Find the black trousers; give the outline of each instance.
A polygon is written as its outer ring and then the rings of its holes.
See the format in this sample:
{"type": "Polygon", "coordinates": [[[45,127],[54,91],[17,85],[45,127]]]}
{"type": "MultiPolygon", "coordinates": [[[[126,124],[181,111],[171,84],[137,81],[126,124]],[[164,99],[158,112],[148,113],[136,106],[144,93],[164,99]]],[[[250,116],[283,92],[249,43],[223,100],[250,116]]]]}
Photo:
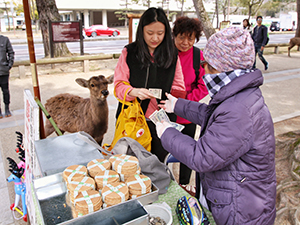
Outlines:
{"type": "Polygon", "coordinates": [[[151,121],[147,120],[147,122],[149,129],[151,133],[152,138],[151,145],[151,153],[157,156],[159,160],[163,163],[165,158],[166,157],[168,153],[163,147],[160,139],[157,135],[156,128],[155,124],[151,121]]]}
{"type": "MultiPolygon", "coordinates": [[[[189,184],[190,180],[191,173],[192,171],[189,167],[182,163],[180,163],[179,180],[179,184],[184,184],[182,185],[189,184]]],[[[193,138],[194,138],[196,129],[196,124],[190,123],[191,124],[186,124],[184,125],[185,127],[181,132],[193,138]]]]}
{"type": "Polygon", "coordinates": [[[5,105],[9,105],[10,104],[10,100],[9,85],[9,75],[0,75],[0,86],[2,90],[3,96],[3,101],[5,105]]]}

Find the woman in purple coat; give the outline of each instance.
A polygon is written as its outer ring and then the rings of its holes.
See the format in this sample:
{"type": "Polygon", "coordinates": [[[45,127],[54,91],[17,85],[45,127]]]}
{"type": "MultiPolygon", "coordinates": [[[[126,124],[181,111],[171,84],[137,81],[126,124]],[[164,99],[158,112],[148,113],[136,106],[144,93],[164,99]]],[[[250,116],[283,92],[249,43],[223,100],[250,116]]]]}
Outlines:
{"type": "Polygon", "coordinates": [[[205,61],[200,62],[206,71],[203,78],[211,98],[209,105],[183,99],[177,99],[170,94],[166,94],[168,98],[161,107],[168,112],[174,112],[178,115],[192,122],[201,126],[201,134],[197,141],[173,128],[166,122],[157,124],[157,133],[161,140],[163,147],[179,160],[197,172],[196,182],[197,192],[196,197],[205,196],[199,201],[209,208],[217,224],[235,225],[240,224],[261,224],[266,225],[273,224],[276,216],[276,206],[275,142],[273,122],[259,87],[263,84],[263,76],[259,69],[251,70],[255,57],[254,45],[250,33],[236,27],[229,27],[211,36],[203,53],[205,61]]]}

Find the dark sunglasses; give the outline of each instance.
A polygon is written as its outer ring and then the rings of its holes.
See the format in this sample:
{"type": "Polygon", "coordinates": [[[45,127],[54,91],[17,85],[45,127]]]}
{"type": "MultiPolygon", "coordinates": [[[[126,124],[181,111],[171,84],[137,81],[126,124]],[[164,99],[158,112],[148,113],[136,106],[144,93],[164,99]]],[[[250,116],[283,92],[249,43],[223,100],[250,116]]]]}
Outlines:
{"type": "Polygon", "coordinates": [[[208,63],[204,60],[200,60],[200,65],[204,70],[204,66],[208,63]]]}

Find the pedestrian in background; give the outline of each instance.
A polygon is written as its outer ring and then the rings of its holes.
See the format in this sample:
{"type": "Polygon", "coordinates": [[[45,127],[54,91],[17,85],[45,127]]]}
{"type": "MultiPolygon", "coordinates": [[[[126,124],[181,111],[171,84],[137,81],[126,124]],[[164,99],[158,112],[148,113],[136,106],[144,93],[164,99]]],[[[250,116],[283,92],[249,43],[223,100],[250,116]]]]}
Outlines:
{"type": "Polygon", "coordinates": [[[263,52],[264,48],[268,41],[268,29],[266,26],[262,25],[262,20],[263,20],[262,16],[257,16],[256,20],[257,24],[253,30],[252,34],[252,38],[254,42],[255,50],[255,60],[253,65],[253,69],[256,68],[256,55],[258,54],[259,59],[261,60],[264,65],[266,71],[268,68],[269,64],[265,59],[263,56],[263,52]]]}
{"type": "Polygon", "coordinates": [[[254,44],[249,32],[237,27],[229,27],[218,32],[210,37],[203,52],[204,60],[202,64],[206,72],[203,78],[212,100],[207,104],[174,97],[167,93],[168,100],[159,105],[168,112],[172,112],[201,126],[201,133],[198,141],[181,133],[166,122],[156,124],[157,133],[161,140],[163,147],[176,158],[197,172],[196,181],[197,189],[196,196],[202,204],[211,211],[217,225],[236,225],[253,224],[273,225],[276,215],[276,184],[275,161],[275,141],[273,121],[260,89],[263,82],[262,72],[258,69],[254,70],[251,69],[255,59],[254,44]]]}
{"type": "MultiPolygon", "coordinates": [[[[198,42],[201,36],[203,30],[201,22],[197,19],[186,17],[180,17],[174,22],[173,33],[175,45],[178,50],[178,54],[180,61],[184,78],[184,82],[186,90],[186,96],[183,96],[183,98],[193,101],[197,102],[204,98],[208,93],[206,87],[202,78],[205,73],[204,69],[200,65],[200,60],[204,60],[202,51],[198,48],[194,46],[195,41],[198,42]]],[[[193,194],[193,187],[187,186],[189,183],[192,170],[184,164],[180,162],[179,180],[179,184],[190,193],[193,194]]],[[[194,138],[196,129],[196,124],[192,123],[185,119],[177,116],[177,123],[185,125],[185,127],[182,131],[182,133],[194,138]]]]}
{"type": "MultiPolygon", "coordinates": [[[[0,85],[2,90],[3,96],[3,101],[5,105],[5,112],[4,116],[6,117],[10,117],[11,113],[9,109],[10,100],[9,85],[9,72],[13,65],[14,61],[14,52],[12,46],[8,37],[1,35],[0,36],[0,85]]],[[[0,106],[0,118],[3,118],[3,115],[0,106]]]]}
{"type": "Polygon", "coordinates": [[[252,31],[251,25],[248,19],[244,19],[243,22],[243,29],[247,30],[251,35],[252,31]]]}
{"type": "MultiPolygon", "coordinates": [[[[141,103],[141,107],[145,115],[152,137],[151,148],[151,152],[157,156],[162,163],[168,153],[162,146],[160,140],[157,136],[155,126],[149,117],[155,110],[159,110],[158,104],[161,100],[155,98],[153,94],[149,91],[149,88],[154,88],[161,91],[161,99],[166,100],[165,92],[172,93],[181,93],[185,94],[183,75],[176,48],[172,39],[172,34],[168,19],[162,8],[156,8],[152,7],[144,12],[140,19],[136,35],[136,41],[128,45],[123,49],[115,69],[114,78],[114,82],[116,94],[119,99],[123,99],[128,86],[119,81],[125,81],[130,83],[131,87],[126,97],[126,101],[131,101],[137,98],[141,103]]],[[[115,116],[118,118],[122,106],[120,102],[115,116]]],[[[169,115],[171,121],[175,122],[177,118],[175,114],[169,115]]]]}

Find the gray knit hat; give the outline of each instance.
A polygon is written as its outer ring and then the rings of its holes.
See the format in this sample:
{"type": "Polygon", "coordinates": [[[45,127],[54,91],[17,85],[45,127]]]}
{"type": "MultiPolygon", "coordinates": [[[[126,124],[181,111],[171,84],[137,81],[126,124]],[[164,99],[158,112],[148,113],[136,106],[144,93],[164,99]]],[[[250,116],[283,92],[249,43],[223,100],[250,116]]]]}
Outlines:
{"type": "Polygon", "coordinates": [[[242,29],[237,27],[230,27],[220,31],[216,33],[210,37],[203,52],[203,55],[205,59],[210,65],[216,69],[221,72],[226,72],[231,71],[237,69],[251,69],[253,65],[255,59],[255,55],[254,44],[252,39],[248,31],[242,29]]]}

